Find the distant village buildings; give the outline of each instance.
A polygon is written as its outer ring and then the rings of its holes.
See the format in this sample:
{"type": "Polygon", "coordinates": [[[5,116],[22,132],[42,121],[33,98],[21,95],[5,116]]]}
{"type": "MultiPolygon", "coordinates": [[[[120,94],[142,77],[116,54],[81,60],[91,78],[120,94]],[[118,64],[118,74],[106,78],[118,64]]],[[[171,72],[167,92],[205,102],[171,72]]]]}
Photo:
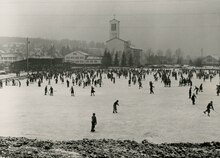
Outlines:
{"type": "MultiPolygon", "coordinates": [[[[109,40],[106,41],[106,49],[111,53],[112,57],[113,60],[117,52],[119,59],[120,62],[122,57],[123,52],[125,52],[127,57],[129,57],[130,54],[132,54],[133,58],[134,65],[142,65],[144,64],[143,55],[143,50],[138,48],[133,47],[130,41],[127,41],[120,38],[120,21],[119,21],[114,18],[115,19],[110,20],[109,24],[110,24],[109,40]]],[[[128,59],[127,60],[128,62],[128,59]]]]}
{"type": "Polygon", "coordinates": [[[14,62],[17,61],[23,60],[24,58],[22,54],[20,53],[7,53],[1,50],[0,51],[0,64],[9,65],[14,62]]]}
{"type": "Polygon", "coordinates": [[[84,52],[80,51],[75,51],[70,53],[66,55],[65,54],[64,61],[67,62],[76,64],[91,65],[101,65],[102,57],[98,56],[91,56],[88,54],[84,52]]]}
{"type": "Polygon", "coordinates": [[[219,66],[220,64],[220,57],[212,56],[213,55],[209,55],[207,56],[202,59],[202,65],[209,66],[219,66]]]}

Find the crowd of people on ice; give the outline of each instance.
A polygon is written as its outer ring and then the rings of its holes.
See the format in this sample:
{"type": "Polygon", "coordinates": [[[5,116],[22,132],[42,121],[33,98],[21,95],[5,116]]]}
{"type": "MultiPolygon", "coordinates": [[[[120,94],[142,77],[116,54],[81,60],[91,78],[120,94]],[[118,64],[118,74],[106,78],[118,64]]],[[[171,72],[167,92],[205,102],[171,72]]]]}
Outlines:
{"type": "MultiPolygon", "coordinates": [[[[128,86],[134,85],[138,85],[139,90],[144,87],[142,82],[146,82],[146,76],[152,75],[154,80],[155,81],[149,80],[149,93],[154,95],[154,82],[161,82],[164,86],[168,88],[172,86],[171,78],[172,78],[179,83],[179,87],[184,87],[189,86],[188,96],[191,100],[193,105],[195,105],[198,94],[203,92],[203,83],[208,79],[210,83],[214,77],[220,77],[220,71],[216,70],[199,70],[191,69],[193,70],[185,69],[150,69],[138,68],[104,69],[100,69],[80,69],[69,71],[50,71],[32,72],[27,75],[26,82],[27,87],[35,83],[41,88],[43,82],[46,82],[46,86],[44,88],[44,95],[54,96],[54,89],[52,86],[51,82],[58,84],[59,82],[63,84],[68,88],[70,88],[70,96],[75,96],[74,86],[78,86],[83,88],[87,87],[91,87],[90,96],[95,96],[95,87],[102,87],[103,81],[103,75],[114,84],[116,84],[116,79],[124,78],[128,82],[128,86]],[[199,86],[193,84],[193,79],[200,79],[201,83],[199,86]]],[[[5,86],[11,85],[21,87],[21,83],[19,79],[8,79],[0,80],[0,88],[3,88],[3,84],[5,86]]],[[[214,110],[213,101],[210,101],[204,113],[210,115],[211,110],[214,110]]],[[[92,118],[92,127],[91,132],[95,132],[95,125],[97,124],[97,120],[94,112],[92,118]]],[[[119,100],[116,100],[113,104],[113,113],[117,113],[117,106],[119,106],[119,100]]],[[[220,89],[220,83],[216,87],[216,93],[219,97],[220,89]]]]}

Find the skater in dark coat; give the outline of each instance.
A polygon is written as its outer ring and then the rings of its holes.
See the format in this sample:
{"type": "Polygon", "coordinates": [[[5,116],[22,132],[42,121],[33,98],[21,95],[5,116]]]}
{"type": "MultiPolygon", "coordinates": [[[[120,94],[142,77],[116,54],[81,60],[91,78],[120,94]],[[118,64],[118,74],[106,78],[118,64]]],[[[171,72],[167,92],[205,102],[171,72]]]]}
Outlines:
{"type": "Polygon", "coordinates": [[[41,81],[39,79],[38,83],[38,87],[41,87],[41,81]]]}
{"type": "Polygon", "coordinates": [[[207,108],[204,112],[205,115],[207,111],[209,118],[210,116],[210,110],[212,109],[214,112],[213,102],[211,100],[210,102],[207,106],[207,108]]]}
{"type": "Polygon", "coordinates": [[[0,88],[4,87],[3,86],[3,83],[1,79],[0,81],[0,88]]]}
{"type": "Polygon", "coordinates": [[[94,92],[95,93],[94,87],[92,86],[91,86],[91,96],[95,96],[94,92]]]}
{"type": "Polygon", "coordinates": [[[51,85],[50,90],[50,96],[53,96],[53,87],[51,85]]]}
{"type": "Polygon", "coordinates": [[[45,95],[47,95],[48,90],[47,87],[46,85],[44,91],[45,91],[45,95]]]}
{"type": "Polygon", "coordinates": [[[12,79],[12,86],[13,86],[17,85],[15,83],[15,81],[16,80],[12,79]]]}
{"type": "Polygon", "coordinates": [[[199,91],[202,92],[203,92],[203,84],[200,84],[199,91]]]}
{"type": "Polygon", "coordinates": [[[119,102],[118,104],[119,100],[116,100],[113,105],[113,113],[117,113],[117,106],[119,106],[119,102]]]}
{"type": "Polygon", "coordinates": [[[142,86],[142,82],[140,80],[139,85],[139,89],[144,88],[142,86]]]}
{"type": "Polygon", "coordinates": [[[29,80],[27,80],[26,83],[27,86],[29,86],[29,80]]]}
{"type": "Polygon", "coordinates": [[[153,88],[154,88],[152,81],[149,82],[150,88],[150,94],[154,94],[153,88]]]}
{"type": "Polygon", "coordinates": [[[71,96],[74,96],[74,89],[72,85],[70,90],[71,92],[71,96]]]}
{"type": "Polygon", "coordinates": [[[18,81],[19,85],[19,87],[21,87],[21,83],[19,79],[18,81]]]}
{"type": "Polygon", "coordinates": [[[195,105],[196,94],[195,96],[194,92],[191,98],[193,106],[194,105],[195,105]]]}
{"type": "Polygon", "coordinates": [[[189,90],[189,99],[191,99],[192,87],[190,87],[189,90]]]}
{"type": "Polygon", "coordinates": [[[69,80],[66,81],[67,85],[67,88],[69,88],[69,80]]]}
{"type": "Polygon", "coordinates": [[[91,132],[95,132],[95,127],[97,124],[97,120],[94,112],[93,115],[91,119],[92,119],[91,122],[92,126],[91,127],[91,132]]]}
{"type": "Polygon", "coordinates": [[[128,81],[128,85],[130,88],[131,84],[131,79],[129,79],[128,81]]]}
{"type": "Polygon", "coordinates": [[[219,96],[220,90],[220,85],[216,85],[216,90],[217,96],[219,96]]]}
{"type": "Polygon", "coordinates": [[[196,95],[198,95],[199,88],[196,86],[195,85],[194,91],[196,91],[196,95]]]}

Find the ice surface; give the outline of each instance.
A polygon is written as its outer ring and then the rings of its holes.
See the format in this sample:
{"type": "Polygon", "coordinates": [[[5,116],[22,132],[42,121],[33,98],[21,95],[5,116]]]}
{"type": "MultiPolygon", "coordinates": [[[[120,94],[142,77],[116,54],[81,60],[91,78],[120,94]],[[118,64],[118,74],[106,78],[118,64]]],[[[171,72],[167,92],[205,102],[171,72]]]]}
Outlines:
{"type": "Polygon", "coordinates": [[[95,87],[96,92],[94,97],[90,97],[90,87],[83,88],[74,85],[75,97],[70,96],[70,89],[60,82],[56,85],[53,80],[51,83],[54,89],[54,96],[44,95],[44,88],[47,83],[45,80],[41,87],[37,87],[37,83],[31,84],[27,87],[23,79],[21,87],[5,86],[0,91],[0,136],[22,136],[32,138],[62,140],[89,138],[101,138],[128,139],[140,141],[146,139],[151,142],[159,143],[166,142],[192,142],[215,141],[220,141],[220,97],[216,96],[216,86],[219,82],[219,78],[215,77],[212,82],[193,79],[193,84],[198,86],[203,83],[204,92],[200,93],[196,101],[196,105],[192,105],[191,101],[188,97],[188,91],[189,87],[178,87],[178,82],[172,78],[172,88],[164,87],[160,81],[154,82],[155,88],[155,94],[149,94],[149,81],[154,79],[149,75],[143,83],[143,89],[139,89],[137,84],[128,88],[128,82],[123,78],[120,79],[116,78],[116,84],[112,83],[103,76],[103,80],[104,84],[100,87],[95,87]],[[216,113],[211,110],[211,118],[203,113],[207,105],[212,99],[216,113]],[[90,133],[92,113],[96,113],[98,124],[97,124],[95,133],[90,133]],[[112,114],[114,100],[119,100],[118,114],[112,114]]]}

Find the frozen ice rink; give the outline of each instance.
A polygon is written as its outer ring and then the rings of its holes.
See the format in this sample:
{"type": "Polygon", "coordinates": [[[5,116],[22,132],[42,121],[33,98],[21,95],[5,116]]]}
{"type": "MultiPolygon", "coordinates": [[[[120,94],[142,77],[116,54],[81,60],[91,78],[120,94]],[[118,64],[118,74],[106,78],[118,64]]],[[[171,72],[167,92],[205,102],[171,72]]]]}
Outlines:
{"type": "Polygon", "coordinates": [[[28,88],[25,84],[26,80],[21,81],[22,87],[14,86],[4,86],[0,91],[0,136],[22,136],[32,138],[60,140],[90,138],[101,138],[128,139],[140,141],[146,139],[151,142],[157,143],[168,142],[193,142],[216,141],[220,141],[220,96],[216,96],[216,86],[219,82],[219,76],[215,77],[211,82],[208,80],[204,81],[193,78],[193,90],[195,85],[199,86],[202,82],[204,91],[197,96],[196,105],[192,105],[191,101],[188,97],[188,86],[184,87],[178,87],[178,82],[172,78],[172,84],[171,88],[166,87],[159,81],[154,83],[155,88],[154,90],[155,94],[149,94],[149,80],[154,81],[152,76],[146,76],[146,80],[143,83],[143,88],[139,90],[138,84],[128,87],[128,81],[123,78],[119,79],[117,77],[115,85],[103,75],[103,83],[102,87],[95,87],[96,92],[94,97],[90,97],[90,87],[83,88],[74,85],[75,97],[70,97],[70,88],[66,88],[66,83],[63,84],[59,81],[57,85],[52,79],[51,84],[54,89],[54,96],[44,95],[44,88],[47,83],[45,80],[41,87],[37,87],[37,83],[31,84],[28,88]],[[91,119],[92,113],[96,113],[98,123],[94,134],[90,132],[91,126],[91,119]],[[211,118],[203,113],[207,105],[212,99],[215,111],[211,111],[211,118]],[[119,101],[118,114],[113,114],[113,102],[118,99],[119,101]]]}

